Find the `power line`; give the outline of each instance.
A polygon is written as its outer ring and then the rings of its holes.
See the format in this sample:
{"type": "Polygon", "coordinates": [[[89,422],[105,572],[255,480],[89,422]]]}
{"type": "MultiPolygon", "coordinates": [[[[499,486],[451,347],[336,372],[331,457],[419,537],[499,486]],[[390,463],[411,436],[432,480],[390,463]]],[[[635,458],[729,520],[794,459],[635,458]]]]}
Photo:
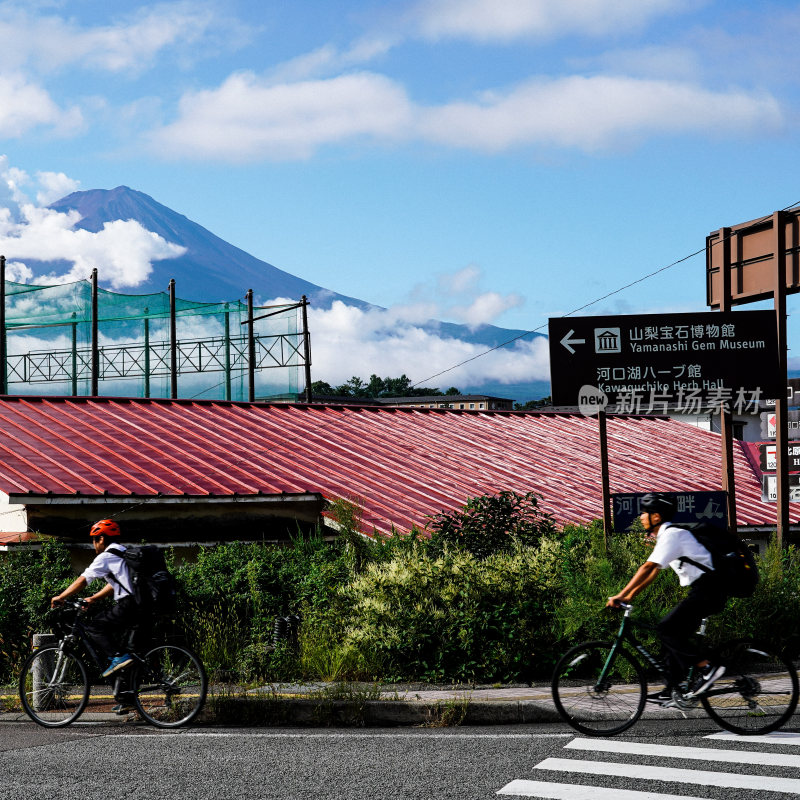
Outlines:
{"type": "MultiPolygon", "coordinates": [[[[704,247],[651,272],[635,280],[564,314],[560,317],[568,317],[593,305],[628,289],[705,252],[706,248],[704,247]]],[[[527,336],[540,331],[547,326],[547,322],[538,327],[524,332],[504,342],[475,355],[437,373],[412,384],[410,388],[429,382],[458,368],[527,336]]],[[[785,207],[779,211],[788,211],[800,206],[800,200],[785,207]]],[[[753,226],[761,223],[773,216],[770,214],[758,219],[753,222],[753,226]]],[[[735,235],[732,233],[724,239],[720,239],[713,243],[712,246],[720,244],[735,235]]]]}

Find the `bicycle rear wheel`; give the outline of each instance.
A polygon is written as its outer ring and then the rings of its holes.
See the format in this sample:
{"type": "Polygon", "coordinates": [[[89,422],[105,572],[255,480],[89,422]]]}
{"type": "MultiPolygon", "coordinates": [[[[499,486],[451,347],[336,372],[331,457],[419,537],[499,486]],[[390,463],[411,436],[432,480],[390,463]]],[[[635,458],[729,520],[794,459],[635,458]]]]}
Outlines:
{"type": "Polygon", "coordinates": [[[175,645],[163,645],[149,651],[137,669],[134,685],[138,687],[135,702],[137,709],[143,718],[157,727],[170,728],[186,725],[197,717],[204,704],[207,691],[207,680],[203,666],[198,657],[187,648],[175,645]]]}
{"type": "Polygon", "coordinates": [[[708,715],[722,728],[739,734],[750,735],[761,734],[778,729],[790,719],[797,707],[799,690],[797,673],[792,664],[782,656],[775,653],[774,649],[748,639],[741,639],[728,642],[720,646],[713,657],[713,663],[725,665],[726,672],[700,700],[708,715]]]}
{"type": "Polygon", "coordinates": [[[19,695],[24,709],[34,722],[45,727],[61,727],[69,724],[79,717],[88,703],[90,689],[86,668],[81,659],[67,651],[60,651],[58,647],[46,647],[37,650],[28,657],[20,674],[19,695]]]}
{"type": "Polygon", "coordinates": [[[638,661],[619,646],[611,663],[607,665],[613,643],[592,641],[575,646],[562,657],[556,666],[551,685],[555,705],[562,719],[579,732],[591,736],[615,735],[631,727],[641,717],[646,701],[647,687],[644,671],[638,661]],[[599,679],[605,667],[605,677],[599,679]]]}

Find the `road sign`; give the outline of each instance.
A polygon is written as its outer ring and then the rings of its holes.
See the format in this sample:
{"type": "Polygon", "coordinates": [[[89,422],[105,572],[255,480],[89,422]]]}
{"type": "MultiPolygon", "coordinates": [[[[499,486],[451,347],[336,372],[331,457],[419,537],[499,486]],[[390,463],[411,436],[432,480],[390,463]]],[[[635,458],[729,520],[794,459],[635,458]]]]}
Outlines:
{"type": "Polygon", "coordinates": [[[738,312],[555,318],[549,320],[552,396],[554,405],[586,406],[594,411],[608,403],[621,413],[665,413],[668,407],[687,413],[702,413],[726,403],[730,409],[739,413],[756,413],[760,402],[767,397],[776,397],[782,388],[777,376],[777,341],[774,313],[770,311],[740,311],[738,312]]]}
{"type": "MultiPolygon", "coordinates": [[[[776,412],[761,412],[760,416],[761,422],[761,437],[764,439],[776,439],[776,412]]],[[[789,410],[787,413],[787,419],[788,437],[791,441],[800,439],[800,410],[789,410]]]]}
{"type": "MultiPolygon", "coordinates": [[[[796,407],[800,406],[800,379],[790,378],[787,382],[788,384],[786,394],[788,407],[796,407]]],[[[763,401],[763,405],[768,408],[774,408],[776,404],[775,398],[767,398],[763,401]]]]}
{"type": "MultiPolygon", "coordinates": [[[[777,455],[777,444],[763,443],[759,445],[760,457],[760,465],[762,472],[775,472],[777,468],[776,453],[777,455]]],[[[800,445],[789,445],[787,449],[786,460],[788,472],[800,472],[800,445]]]]}
{"type": "MultiPolygon", "coordinates": [[[[762,501],[769,502],[776,502],[777,498],[777,475],[766,474],[762,476],[762,501]]],[[[791,474],[788,476],[789,482],[789,502],[800,502],[800,474],[791,474]]]]}
{"type": "MultiPolygon", "coordinates": [[[[675,500],[677,509],[672,521],[676,524],[706,522],[722,527],[727,527],[727,514],[726,493],[722,491],[698,491],[694,492],[664,493],[675,500]]],[[[645,493],[634,494],[612,494],[614,522],[614,531],[626,531],[641,514],[640,502],[645,493]]]]}

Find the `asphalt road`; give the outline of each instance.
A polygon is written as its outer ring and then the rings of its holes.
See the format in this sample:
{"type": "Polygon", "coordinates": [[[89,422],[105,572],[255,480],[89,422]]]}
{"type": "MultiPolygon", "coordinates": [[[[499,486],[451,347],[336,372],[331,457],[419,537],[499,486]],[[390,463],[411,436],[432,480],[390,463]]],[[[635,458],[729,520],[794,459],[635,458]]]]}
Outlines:
{"type": "Polygon", "coordinates": [[[588,739],[559,724],[437,729],[244,729],[197,727],[175,733],[133,724],[78,724],[64,730],[46,730],[25,722],[0,723],[0,796],[5,800],[110,800],[114,798],[188,800],[211,798],[325,798],[371,800],[446,798],[548,797],[575,800],[664,800],[671,797],[749,800],[782,800],[800,793],[800,724],[771,737],[732,738],[704,720],[640,722],[628,736],[588,739]]]}

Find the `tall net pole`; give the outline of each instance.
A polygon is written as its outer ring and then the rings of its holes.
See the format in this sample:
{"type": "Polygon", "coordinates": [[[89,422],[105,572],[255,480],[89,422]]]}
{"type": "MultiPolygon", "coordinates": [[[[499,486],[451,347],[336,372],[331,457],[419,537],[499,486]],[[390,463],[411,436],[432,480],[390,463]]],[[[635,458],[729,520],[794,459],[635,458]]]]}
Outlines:
{"type": "Polygon", "coordinates": [[[0,256],[0,394],[5,395],[8,393],[7,388],[7,349],[6,326],[6,290],[5,286],[6,260],[5,256],[0,256]]]}
{"type": "Polygon", "coordinates": [[[90,394],[95,397],[99,395],[99,353],[98,330],[98,270],[94,268],[91,275],[91,389],[90,394]]]}

